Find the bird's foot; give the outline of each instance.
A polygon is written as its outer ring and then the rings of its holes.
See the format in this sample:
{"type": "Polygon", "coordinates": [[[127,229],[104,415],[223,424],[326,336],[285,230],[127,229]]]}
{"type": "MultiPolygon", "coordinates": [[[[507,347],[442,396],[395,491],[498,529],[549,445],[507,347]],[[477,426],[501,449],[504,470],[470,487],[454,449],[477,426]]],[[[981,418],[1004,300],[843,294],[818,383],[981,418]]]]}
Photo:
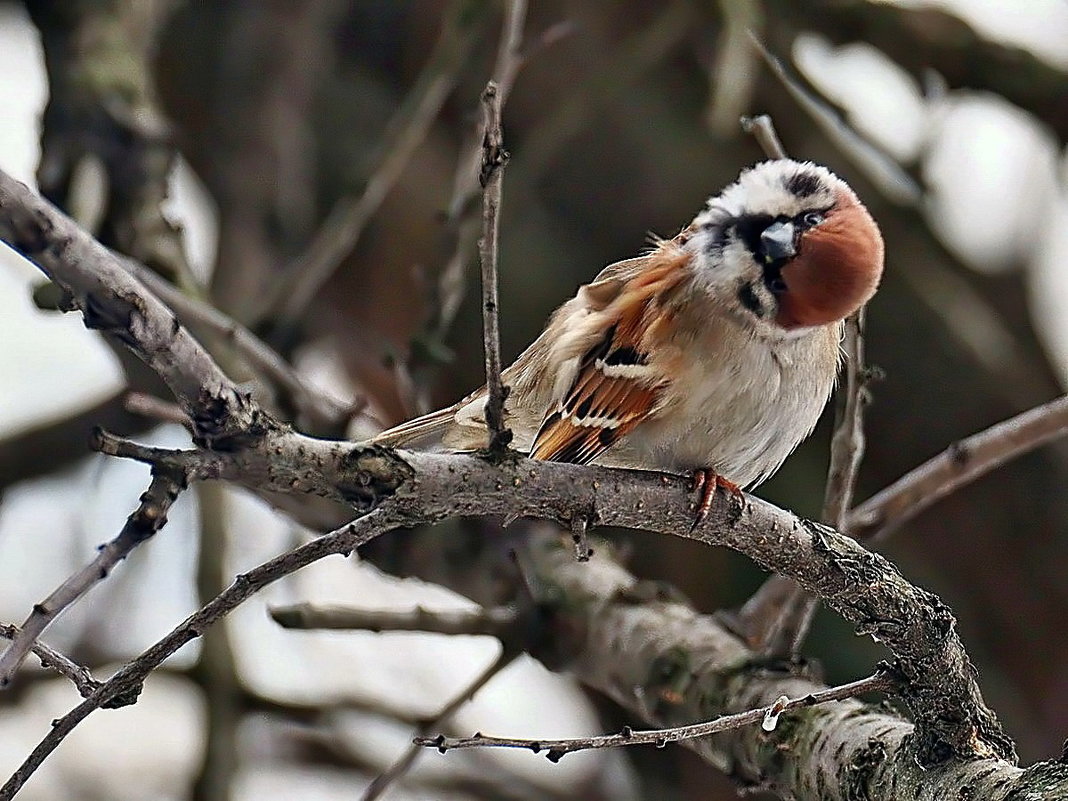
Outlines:
{"type": "Polygon", "coordinates": [[[698,494],[695,517],[692,529],[700,525],[706,518],[712,506],[717,490],[721,488],[727,491],[740,501],[744,501],[744,495],[740,487],[735,483],[724,478],[708,467],[692,471],[692,491],[698,494]]]}

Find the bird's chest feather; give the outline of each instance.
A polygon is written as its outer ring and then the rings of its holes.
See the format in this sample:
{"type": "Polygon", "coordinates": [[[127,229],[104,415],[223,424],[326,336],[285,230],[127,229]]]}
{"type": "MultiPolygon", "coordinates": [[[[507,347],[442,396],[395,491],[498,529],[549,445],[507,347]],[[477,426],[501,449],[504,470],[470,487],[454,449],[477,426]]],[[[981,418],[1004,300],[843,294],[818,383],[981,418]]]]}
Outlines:
{"type": "Polygon", "coordinates": [[[752,485],[768,477],[813,429],[832,389],[838,365],[838,328],[814,331],[789,339],[772,341],[756,336],[728,320],[696,329],[681,328],[673,343],[678,365],[676,384],[661,414],[634,432],[628,447],[645,455],[649,462],[665,469],[680,470],[709,467],[740,485],[752,485]]]}

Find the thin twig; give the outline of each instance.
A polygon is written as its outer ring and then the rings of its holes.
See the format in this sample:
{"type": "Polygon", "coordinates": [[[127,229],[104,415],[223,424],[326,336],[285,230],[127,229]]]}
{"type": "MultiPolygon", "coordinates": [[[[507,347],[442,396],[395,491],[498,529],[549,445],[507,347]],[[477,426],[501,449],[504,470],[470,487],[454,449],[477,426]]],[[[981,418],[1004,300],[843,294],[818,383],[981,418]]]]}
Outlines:
{"type": "MultiPolygon", "coordinates": [[[[479,115],[473,137],[464,145],[458,160],[446,218],[446,228],[454,233],[455,247],[451,256],[439,273],[436,291],[436,315],[426,327],[426,336],[437,342],[443,341],[456,316],[465,295],[465,272],[479,223],[469,213],[482,190],[479,180],[480,169],[486,132],[484,115],[479,115]]],[[[501,38],[492,75],[497,84],[498,99],[503,109],[520,70],[530,55],[521,51],[527,8],[527,0],[513,0],[506,5],[501,38]]],[[[557,37],[561,35],[555,25],[542,37],[557,37]]]]}
{"type": "Polygon", "coordinates": [[[752,35],[751,41],[764,60],[769,69],[791,96],[819,127],[827,138],[848,158],[859,165],[882,190],[889,200],[899,205],[916,206],[922,201],[924,193],[919,184],[887,153],[861,136],[832,108],[822,99],[807,89],[801,81],[789,72],[780,59],[771,53],[758,37],[752,35]]]}
{"type": "Polygon", "coordinates": [[[740,123],[744,132],[752,135],[769,159],[787,159],[787,154],[779,138],[769,115],[763,114],[752,117],[742,117],[740,123]]]}
{"type": "Polygon", "coordinates": [[[163,400],[147,393],[134,391],[126,393],[123,397],[123,407],[130,413],[154,420],[181,425],[192,433],[193,427],[191,419],[177,404],[163,400]]]}
{"type": "Polygon", "coordinates": [[[386,127],[378,162],[360,197],[346,196],[337,201],[305,252],[287,268],[262,319],[275,319],[281,328],[291,326],[300,320],[311,301],[356,245],[366,225],[378,210],[410,162],[411,155],[423,140],[452,90],[476,38],[478,16],[472,14],[470,5],[462,0],[455,0],[446,11],[439,37],[413,90],[386,127]]]}
{"type": "MultiPolygon", "coordinates": [[[[869,399],[867,371],[864,361],[864,322],[865,312],[863,308],[846,320],[843,345],[846,359],[846,379],[843,399],[840,403],[830,450],[830,460],[822,516],[824,523],[841,530],[853,498],[857,476],[865,448],[863,425],[863,411],[869,399]]],[[[778,612],[769,628],[762,636],[762,650],[765,654],[796,659],[806,639],[819,605],[819,600],[802,589],[794,580],[772,575],[765,584],[788,583],[792,588],[785,600],[775,599],[779,592],[760,593],[763,598],[778,600],[778,612]]]]}
{"type": "Polygon", "coordinates": [[[332,554],[348,554],[361,544],[407,521],[393,510],[379,509],[347,525],[263,563],[249,572],[238,575],[231,585],[136,658],[125,665],[91,695],[64,716],[54,721],[47,734],[0,789],[0,801],[10,801],[42,763],[82,720],[98,708],[121,706],[135,701],[145,678],[168,657],[194,639],[262,588],[311,563],[332,554]]]}
{"type": "Polygon", "coordinates": [[[353,607],[319,606],[312,604],[297,605],[269,608],[269,615],[281,626],[288,629],[329,629],[360,630],[378,632],[416,631],[452,635],[486,635],[502,638],[514,627],[518,618],[517,610],[511,607],[487,607],[474,610],[429,610],[421,606],[406,610],[362,609],[353,607]]]}
{"type": "MultiPolygon", "coordinates": [[[[87,667],[78,664],[61,653],[39,641],[34,643],[31,648],[32,653],[39,658],[42,667],[50,668],[71,681],[83,698],[88,697],[101,686],[101,682],[94,678],[87,667]]],[[[0,624],[0,636],[9,640],[16,640],[21,634],[21,630],[18,626],[11,624],[0,624]]]]}
{"type": "MultiPolygon", "coordinates": [[[[527,0],[511,0],[506,4],[500,43],[493,68],[492,77],[497,86],[497,95],[502,109],[506,102],[525,59],[521,49],[527,10],[527,0]]],[[[487,122],[485,116],[481,116],[477,124],[476,134],[466,146],[459,160],[452,193],[448,207],[448,222],[454,223],[462,217],[465,210],[474,202],[482,188],[478,179],[482,161],[487,122]]]]}
{"type": "Polygon", "coordinates": [[[0,658],[0,688],[7,686],[45,628],[62,612],[109,575],[113,568],[135,548],[153,536],[165,523],[169,508],[186,485],[186,474],[166,466],[155,466],[149,487],[141,497],[139,506],[129,517],[119,534],[111,541],[100,548],[95,558],[79,571],[67,579],[44,600],[36,604],[12,642],[0,658]]]}
{"type": "Polygon", "coordinates": [[[940,454],[914,469],[857,507],[848,515],[845,528],[855,537],[880,542],[896,529],[945,496],[1019,456],[1067,434],[1068,430],[1068,394],[999,423],[985,430],[953,444],[940,454]]]}
{"type": "Polygon", "coordinates": [[[886,692],[895,688],[895,682],[884,673],[876,673],[870,677],[794,699],[780,698],[772,705],[734,714],[722,716],[706,722],[671,728],[635,731],[627,727],[617,734],[580,738],[556,739],[533,739],[489,737],[478,734],[465,738],[451,738],[443,736],[416,738],[416,744],[425,747],[436,748],[442,753],[452,749],[490,747],[518,748],[529,750],[537,754],[544,751],[551,762],[557,762],[566,754],[578,751],[636,745],[652,745],[663,747],[670,743],[699,738],[764,721],[765,730],[773,730],[779,715],[792,710],[845,699],[871,692],[886,692]]]}
{"type": "Polygon", "coordinates": [[[276,351],[246,327],[214,307],[193,297],[137,262],[124,259],[123,266],[172,309],[184,325],[211,334],[219,340],[232,346],[245,360],[251,368],[277,390],[281,390],[287,400],[312,423],[335,429],[344,426],[361,408],[360,402],[345,402],[313,386],[276,351]]]}
{"type": "Polygon", "coordinates": [[[377,776],[368,786],[359,801],[373,801],[378,798],[393,784],[405,775],[412,767],[423,749],[416,741],[419,736],[431,730],[445,726],[455,714],[498,674],[514,661],[519,652],[509,647],[505,646],[497,658],[468,685],[443,707],[438,714],[420,724],[413,740],[402,755],[387,769],[377,776]]]}
{"type": "Polygon", "coordinates": [[[215,460],[211,452],[198,450],[178,450],[148,446],[136,442],[116,435],[98,427],[91,432],[89,446],[93,450],[106,455],[129,459],[150,465],[154,468],[166,466],[174,470],[184,471],[187,481],[204,476],[205,468],[215,460]]]}
{"type": "Polygon", "coordinates": [[[480,180],[484,190],[482,237],[479,242],[482,282],[482,310],[487,394],[485,417],[490,436],[489,451],[499,451],[506,447],[512,434],[504,428],[504,404],[507,392],[501,379],[498,290],[498,268],[499,211],[501,202],[503,171],[509,156],[503,145],[500,96],[495,82],[489,81],[482,95],[482,102],[485,119],[485,132],[480,180]]]}
{"type": "Polygon", "coordinates": [[[831,454],[822,515],[823,522],[838,529],[842,528],[853,500],[857,476],[866,446],[863,424],[864,409],[869,401],[868,373],[864,358],[865,307],[846,320],[843,344],[846,361],[846,374],[845,395],[831,443],[831,454]]]}

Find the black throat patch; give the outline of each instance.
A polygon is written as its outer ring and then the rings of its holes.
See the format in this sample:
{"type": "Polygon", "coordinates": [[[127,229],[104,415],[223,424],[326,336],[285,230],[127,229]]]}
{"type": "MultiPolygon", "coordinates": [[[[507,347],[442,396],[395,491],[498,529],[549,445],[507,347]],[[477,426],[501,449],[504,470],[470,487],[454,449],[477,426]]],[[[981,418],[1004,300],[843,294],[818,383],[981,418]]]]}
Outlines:
{"type": "Polygon", "coordinates": [[[765,312],[762,304],[754,289],[752,284],[747,282],[741,285],[737,293],[738,299],[742,306],[751,312],[758,318],[763,318],[765,312]]]}

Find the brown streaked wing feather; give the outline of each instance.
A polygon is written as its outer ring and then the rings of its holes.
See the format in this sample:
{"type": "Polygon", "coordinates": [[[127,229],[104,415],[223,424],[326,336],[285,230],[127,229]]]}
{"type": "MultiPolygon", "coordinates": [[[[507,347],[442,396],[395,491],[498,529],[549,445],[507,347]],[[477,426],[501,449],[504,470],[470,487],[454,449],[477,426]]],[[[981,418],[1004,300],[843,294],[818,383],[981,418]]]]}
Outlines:
{"type": "Polygon", "coordinates": [[[666,382],[661,374],[650,372],[641,376],[641,367],[650,363],[649,349],[654,340],[664,335],[665,316],[659,302],[663,294],[678,284],[687,254],[665,242],[656,252],[647,257],[641,270],[623,270],[607,276],[603,272],[598,282],[586,288],[598,288],[606,278],[611,282],[626,279],[616,298],[604,308],[618,306],[617,314],[602,340],[585,354],[570,388],[557,407],[546,417],[531,447],[531,457],[540,460],[582,463],[590,462],[654,413],[666,382]],[[612,366],[632,366],[637,369],[633,375],[606,375],[605,364],[612,366]]]}

